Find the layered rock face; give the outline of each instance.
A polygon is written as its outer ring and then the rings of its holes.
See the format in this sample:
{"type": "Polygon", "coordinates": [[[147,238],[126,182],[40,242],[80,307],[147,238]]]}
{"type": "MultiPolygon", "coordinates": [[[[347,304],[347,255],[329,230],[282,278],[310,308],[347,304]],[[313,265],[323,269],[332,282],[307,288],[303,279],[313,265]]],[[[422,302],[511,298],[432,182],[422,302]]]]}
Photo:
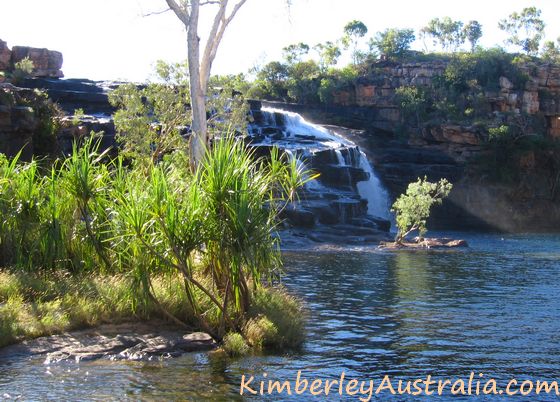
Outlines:
{"type": "Polygon", "coordinates": [[[465,128],[460,126],[432,127],[430,133],[443,142],[426,146],[424,141],[401,141],[392,133],[372,127],[372,123],[364,120],[365,108],[336,106],[325,109],[293,104],[283,104],[268,101],[266,105],[298,112],[311,121],[354,127],[344,131],[344,136],[360,147],[367,155],[388,191],[392,201],[405,191],[409,183],[425,176],[432,182],[445,177],[455,185],[449,197],[442,205],[435,208],[429,221],[430,229],[455,230],[496,230],[508,232],[547,231],[557,231],[560,226],[560,204],[555,195],[554,180],[542,173],[543,164],[529,154],[520,161],[525,172],[521,181],[512,185],[485,182],[483,177],[468,175],[465,159],[449,152],[449,147],[464,147],[470,149],[473,156],[479,154],[483,145],[468,144],[482,138],[483,133],[475,131],[464,136],[465,128]],[[451,140],[462,141],[454,144],[451,140]]]}
{"type": "Polygon", "coordinates": [[[28,57],[33,63],[34,67],[31,76],[36,77],[41,77],[60,78],[64,76],[61,70],[63,59],[62,53],[44,48],[37,48],[22,46],[15,46],[10,50],[6,42],[0,40],[0,71],[11,72],[15,71],[15,64],[28,57]]]}
{"type": "Polygon", "coordinates": [[[374,188],[373,171],[367,171],[367,162],[357,146],[340,135],[337,128],[331,127],[325,129],[305,121],[299,115],[278,109],[261,107],[261,102],[253,101],[251,105],[252,123],[250,124],[246,141],[257,157],[269,158],[272,148],[276,147],[291,158],[297,157],[302,170],[312,169],[320,177],[310,181],[300,190],[298,199],[282,210],[281,217],[286,225],[282,238],[284,247],[299,246],[307,239],[314,242],[363,244],[376,242],[387,239],[390,223],[387,219],[388,201],[371,199],[366,192],[360,190],[361,182],[374,188]]]}
{"type": "MultiPolygon", "coordinates": [[[[433,86],[435,77],[443,75],[448,63],[444,61],[398,64],[386,62],[376,64],[374,68],[375,73],[359,79],[354,86],[337,91],[333,95],[333,102],[327,109],[360,125],[393,132],[403,123],[403,114],[394,94],[398,87],[416,86],[428,88],[433,86]]],[[[515,84],[505,76],[500,76],[492,86],[497,89],[484,89],[483,96],[488,108],[488,117],[498,125],[504,120],[503,114],[519,115],[521,120],[525,115],[543,119],[546,132],[550,138],[560,138],[560,67],[552,64],[543,64],[528,63],[517,66],[526,79],[522,84],[515,84]]],[[[465,161],[480,150],[479,146],[487,136],[487,128],[444,121],[423,127],[418,136],[412,139],[416,146],[428,146],[440,149],[460,161],[465,161]]]]}

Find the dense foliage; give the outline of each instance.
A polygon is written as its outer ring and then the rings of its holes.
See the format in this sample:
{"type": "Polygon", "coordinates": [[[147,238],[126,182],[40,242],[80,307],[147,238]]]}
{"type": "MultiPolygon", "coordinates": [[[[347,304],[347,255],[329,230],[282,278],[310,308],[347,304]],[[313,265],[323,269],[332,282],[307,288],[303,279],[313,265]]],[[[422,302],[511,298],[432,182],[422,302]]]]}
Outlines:
{"type": "MultiPolygon", "coordinates": [[[[274,149],[267,159],[258,159],[236,134],[245,129],[247,108],[238,89],[245,81],[240,77],[212,77],[209,87],[209,131],[213,136],[212,146],[195,170],[190,164],[188,138],[190,134],[189,91],[185,65],[157,63],[157,81],[140,87],[132,84],[122,85],[110,94],[110,100],[118,109],[114,118],[121,150],[118,156],[99,149],[99,142],[92,136],[75,145],[71,155],[50,165],[43,161],[20,162],[18,157],[0,159],[0,212],[3,218],[0,228],[0,266],[11,267],[17,272],[68,272],[74,275],[120,275],[130,284],[126,296],[135,312],[155,310],[181,325],[195,325],[220,340],[229,330],[241,334],[248,342],[273,343],[254,337],[261,324],[278,332],[277,344],[293,344],[298,335],[289,341],[285,341],[281,320],[268,318],[261,307],[257,313],[250,313],[254,296],[262,284],[270,283],[279,277],[281,265],[276,227],[279,214],[295,196],[307,177],[301,164],[274,149]],[[180,278],[183,308],[169,310],[155,291],[154,282],[164,279],[173,282],[180,278]]],[[[287,308],[293,304],[284,294],[277,294],[287,308]]]]}
{"type": "Polygon", "coordinates": [[[220,339],[227,330],[241,331],[245,317],[250,308],[253,291],[263,283],[278,277],[281,262],[275,230],[278,214],[303,183],[297,163],[274,151],[268,160],[256,159],[243,143],[231,137],[222,137],[208,153],[200,169],[191,174],[184,151],[177,150],[158,163],[144,164],[131,169],[124,165],[122,156],[112,159],[100,152],[91,138],[80,147],[76,146],[70,157],[46,170],[36,161],[25,163],[3,157],[0,161],[0,211],[3,218],[0,230],[0,265],[30,271],[64,271],[73,273],[96,272],[125,275],[130,281],[130,297],[140,309],[150,303],[162,308],[162,313],[177,322],[196,319],[195,323],[220,339]],[[153,277],[162,275],[181,275],[189,313],[189,317],[175,317],[165,310],[153,292],[153,277]]]}

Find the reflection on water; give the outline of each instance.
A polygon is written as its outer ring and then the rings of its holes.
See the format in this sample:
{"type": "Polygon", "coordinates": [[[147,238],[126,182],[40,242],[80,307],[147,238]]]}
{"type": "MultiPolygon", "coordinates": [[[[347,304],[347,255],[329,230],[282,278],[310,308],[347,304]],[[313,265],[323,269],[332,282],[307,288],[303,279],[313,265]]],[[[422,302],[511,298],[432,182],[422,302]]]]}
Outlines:
{"type": "Polygon", "coordinates": [[[511,236],[503,239],[499,236],[483,235],[468,238],[471,248],[463,251],[440,252],[422,251],[391,253],[370,249],[324,253],[290,252],[285,255],[286,272],[285,285],[306,300],[310,317],[307,342],[303,352],[281,356],[257,356],[240,359],[227,359],[220,355],[197,353],[162,362],[130,363],[100,361],[80,364],[68,363],[47,367],[40,361],[22,361],[0,362],[0,394],[22,395],[24,399],[155,399],[236,400],[242,374],[253,374],[261,379],[264,372],[272,379],[293,379],[298,369],[308,377],[336,379],[344,369],[348,376],[379,381],[387,373],[399,379],[412,379],[430,374],[438,378],[467,378],[472,370],[506,383],[511,377],[556,380],[560,370],[560,292],[560,236],[511,236]]]}

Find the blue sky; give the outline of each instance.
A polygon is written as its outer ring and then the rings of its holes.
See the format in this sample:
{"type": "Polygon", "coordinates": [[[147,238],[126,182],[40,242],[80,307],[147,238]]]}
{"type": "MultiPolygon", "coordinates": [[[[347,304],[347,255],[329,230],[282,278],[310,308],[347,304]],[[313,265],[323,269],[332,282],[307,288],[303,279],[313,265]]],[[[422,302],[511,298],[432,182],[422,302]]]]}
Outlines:
{"type": "MultiPolygon", "coordinates": [[[[148,16],[144,14],[165,9],[165,0],[2,0],[2,23],[0,27],[0,39],[7,41],[9,46],[22,45],[45,47],[63,52],[65,77],[85,77],[95,79],[122,79],[142,81],[150,77],[155,60],[178,61],[186,59],[186,35],[179,21],[170,13],[148,16]]],[[[560,34],[560,0],[527,1],[523,0],[481,0],[459,1],[450,0],[396,1],[356,0],[293,0],[289,11],[284,0],[248,0],[226,33],[214,65],[213,73],[232,73],[243,72],[254,65],[280,58],[282,46],[301,41],[311,45],[328,40],[335,40],[341,36],[343,26],[350,20],[359,19],[369,27],[368,36],[389,27],[421,29],[431,18],[447,16],[464,21],[476,19],[482,23],[484,34],[481,43],[486,46],[502,44],[505,36],[497,27],[497,22],[511,13],[533,5],[541,9],[548,39],[556,39],[560,34]]],[[[413,47],[421,49],[423,44],[418,41],[413,47]]]]}

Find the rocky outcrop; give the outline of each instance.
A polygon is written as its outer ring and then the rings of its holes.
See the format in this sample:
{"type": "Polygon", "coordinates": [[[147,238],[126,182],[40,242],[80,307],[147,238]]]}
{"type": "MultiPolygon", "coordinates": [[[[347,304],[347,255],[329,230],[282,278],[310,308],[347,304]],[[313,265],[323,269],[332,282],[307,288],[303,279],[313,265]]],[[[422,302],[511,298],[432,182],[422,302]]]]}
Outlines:
{"type": "Polygon", "coordinates": [[[185,332],[162,321],[152,321],[118,324],[105,324],[94,328],[24,341],[18,344],[0,349],[0,359],[18,359],[34,357],[42,357],[47,365],[63,361],[80,361],[104,359],[115,360],[150,360],[154,358],[166,358],[175,357],[187,352],[211,350],[217,346],[208,334],[198,332],[185,334],[185,332]]]}
{"type": "MultiPolygon", "coordinates": [[[[403,116],[395,96],[395,89],[405,86],[415,86],[429,88],[434,85],[434,78],[442,75],[448,64],[445,60],[431,62],[398,64],[387,62],[381,62],[373,65],[370,74],[357,80],[354,85],[334,92],[332,104],[324,109],[335,111],[337,107],[353,109],[339,114],[352,119],[360,124],[365,124],[377,129],[394,132],[403,124],[403,116]]],[[[494,84],[487,86],[498,90],[484,89],[484,96],[489,120],[494,120],[497,127],[504,122],[503,114],[508,113],[515,115],[525,114],[543,119],[547,134],[552,138],[560,138],[560,66],[551,64],[526,63],[518,66],[520,74],[526,78],[515,84],[507,76],[498,76],[494,84]]],[[[477,146],[482,136],[487,135],[478,128],[470,127],[459,127],[455,124],[445,121],[438,123],[441,127],[421,130],[421,136],[417,139],[424,140],[424,145],[430,146],[444,143],[463,144],[461,152],[457,152],[457,146],[450,150],[452,155],[461,159],[468,158],[473,152],[468,150],[470,145],[477,146]],[[440,135],[433,135],[435,131],[439,131],[440,135]]]]}
{"type": "Polygon", "coordinates": [[[11,67],[11,51],[8,47],[6,42],[0,39],[0,71],[6,71],[10,69],[11,67]]]}
{"type": "Polygon", "coordinates": [[[61,70],[63,62],[63,58],[62,53],[44,48],[36,48],[24,46],[15,46],[10,50],[6,42],[0,40],[0,70],[9,73],[13,72],[17,63],[26,58],[30,59],[33,63],[34,68],[30,76],[37,77],[43,77],[60,78],[64,75],[61,70]]]}
{"type": "Polygon", "coordinates": [[[68,114],[74,114],[75,109],[82,109],[86,114],[95,115],[110,115],[116,110],[109,104],[108,93],[122,83],[116,82],[101,82],[84,79],[66,79],[62,80],[50,78],[32,78],[22,80],[20,86],[28,88],[35,88],[45,91],[52,100],[57,103],[62,110],[68,114]]]}
{"type": "Polygon", "coordinates": [[[64,76],[61,70],[63,62],[63,58],[62,53],[44,48],[35,48],[23,46],[15,46],[12,48],[11,61],[12,68],[21,60],[28,58],[33,62],[34,67],[31,75],[34,77],[47,77],[60,78],[64,76]]]}
{"type": "Polygon", "coordinates": [[[395,138],[394,134],[383,130],[373,129],[369,123],[361,119],[355,119],[352,110],[364,111],[362,107],[339,107],[324,108],[272,102],[263,102],[267,105],[299,112],[309,121],[328,123],[355,127],[344,130],[340,126],[337,130],[365,151],[393,200],[405,191],[409,183],[425,176],[432,182],[445,177],[455,185],[449,197],[442,205],[435,207],[428,223],[430,229],[447,230],[485,230],[510,232],[545,231],[557,231],[560,226],[560,204],[557,200],[560,189],[560,184],[546,169],[551,168],[552,161],[540,158],[533,152],[525,153],[518,161],[523,172],[521,180],[512,184],[498,184],[485,181],[483,177],[469,174],[465,160],[481,154],[483,135],[477,126],[427,126],[423,136],[431,136],[430,145],[426,146],[426,139],[406,141],[395,138]]]}

